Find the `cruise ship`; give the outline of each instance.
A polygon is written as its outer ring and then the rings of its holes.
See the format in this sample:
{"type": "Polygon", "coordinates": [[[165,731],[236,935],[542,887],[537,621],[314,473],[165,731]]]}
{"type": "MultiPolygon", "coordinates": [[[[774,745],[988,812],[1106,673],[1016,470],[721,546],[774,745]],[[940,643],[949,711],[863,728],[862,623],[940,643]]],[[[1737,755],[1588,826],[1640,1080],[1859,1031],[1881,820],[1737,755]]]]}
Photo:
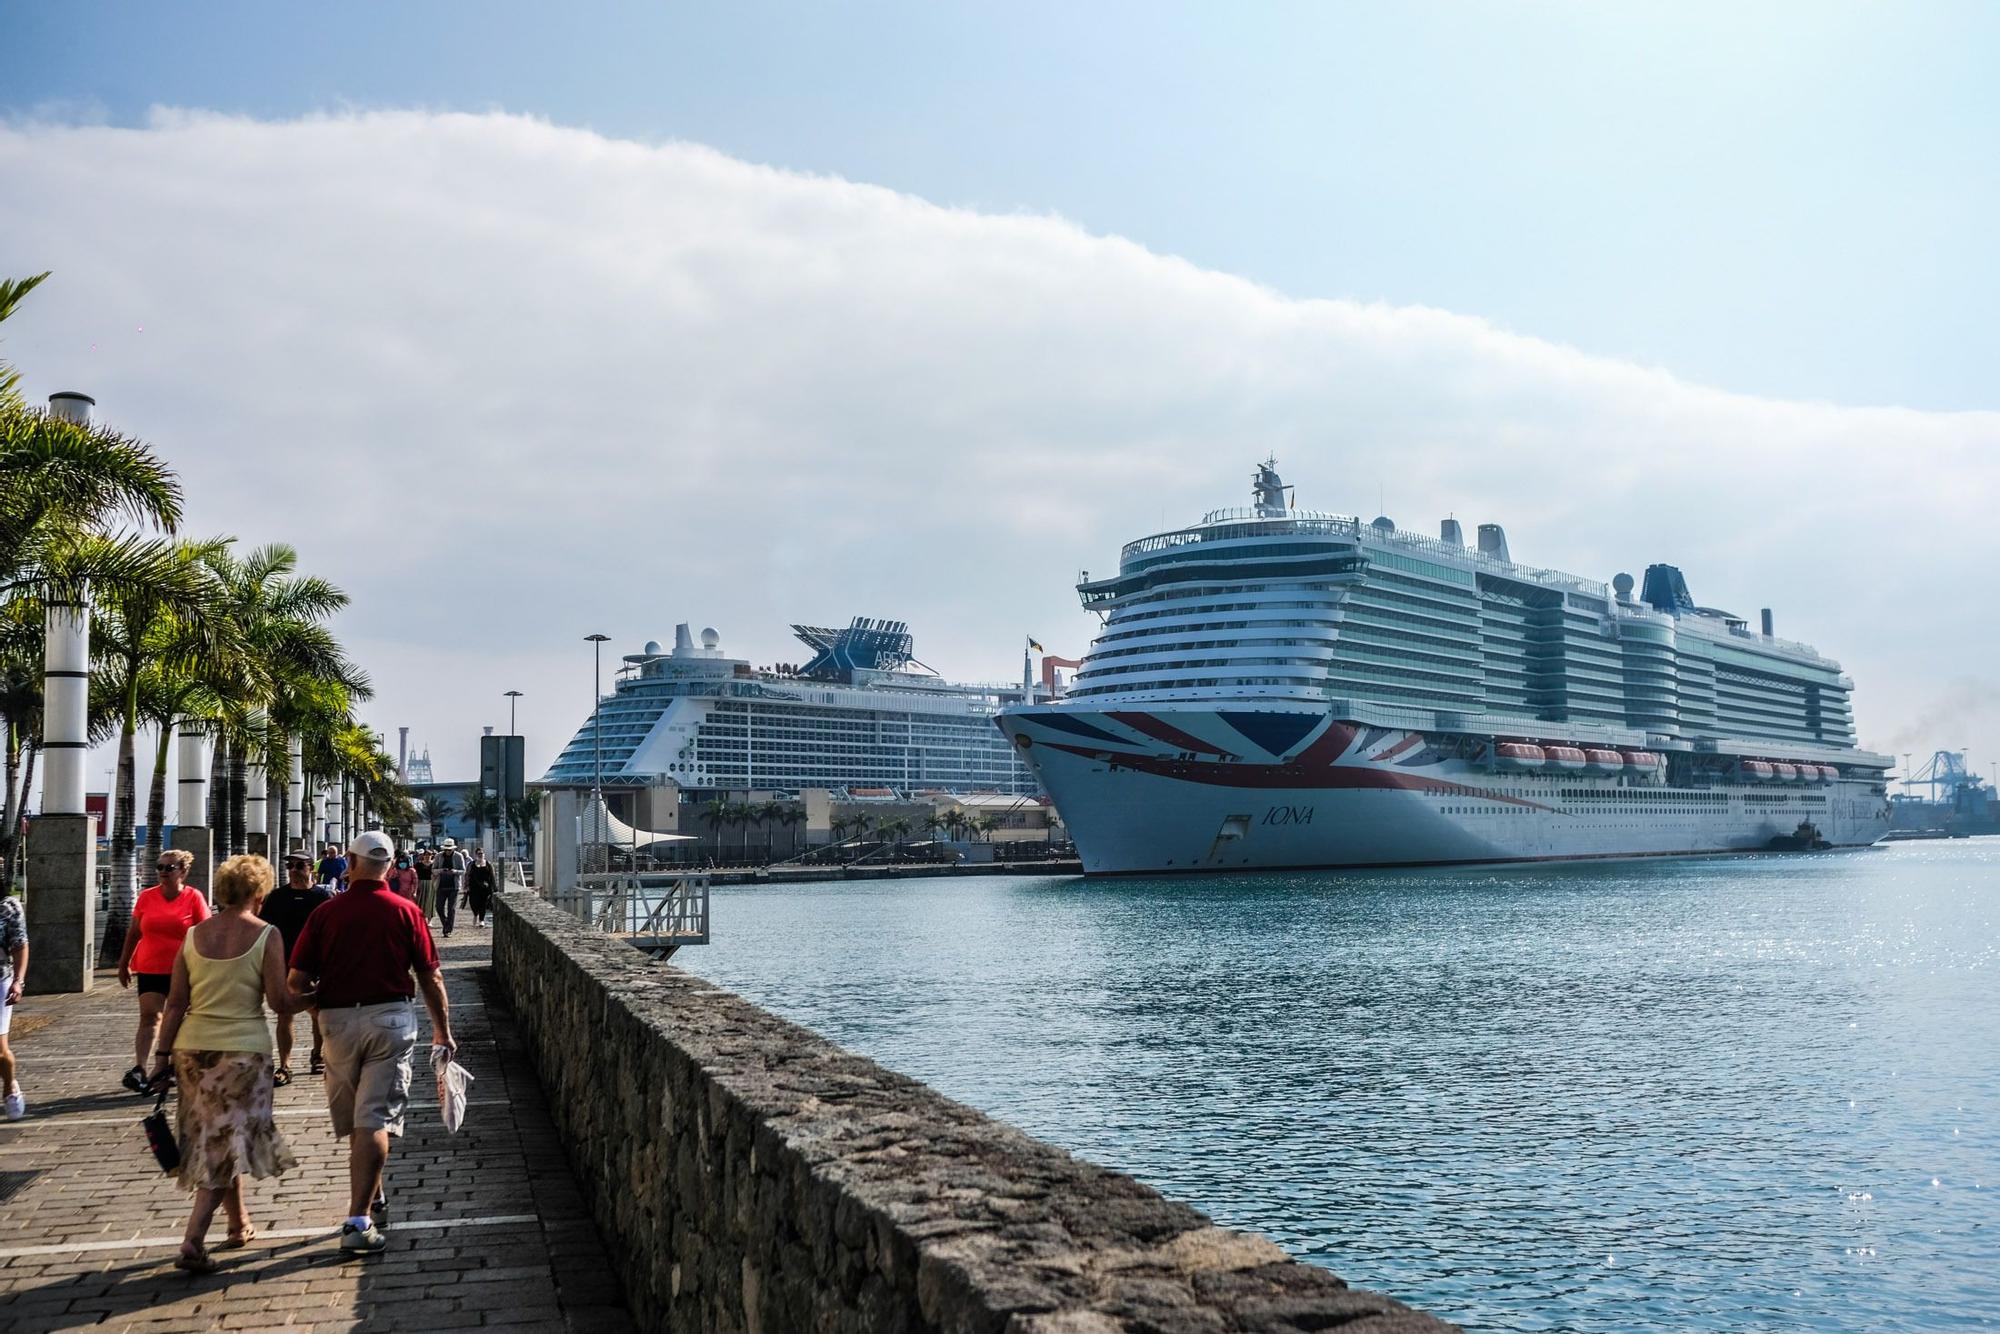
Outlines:
{"type": "Polygon", "coordinates": [[[1092,874],[1428,864],[1700,854],[1874,843],[1890,826],[1885,757],[1856,749],[1849,678],[1812,647],[1774,637],[1769,610],[1755,630],[1744,618],[1695,602],[1679,569],[1663,563],[1604,583],[1512,562],[1501,526],[1480,524],[1473,547],[1449,518],[1434,539],[1391,522],[1296,510],[1272,460],[1255,470],[1252,507],[1212,511],[1198,524],[1126,544],[1115,576],[1080,579],[1078,593],[1103,626],[1063,698],[1005,709],[999,727],[1034,768],[1092,874]]]}
{"type": "Polygon", "coordinates": [[[1034,697],[1032,688],[947,683],[914,657],[912,637],[906,623],[856,618],[847,628],[792,627],[813,655],[803,665],[758,668],[723,651],[718,631],[678,625],[671,650],[654,641],[625,658],[612,694],[606,696],[539,782],[550,787],[590,787],[600,773],[605,788],[665,787],[702,791],[885,788],[907,793],[926,789],[1035,795],[1039,791],[1024,759],[993,727],[999,709],[1034,697]]]}

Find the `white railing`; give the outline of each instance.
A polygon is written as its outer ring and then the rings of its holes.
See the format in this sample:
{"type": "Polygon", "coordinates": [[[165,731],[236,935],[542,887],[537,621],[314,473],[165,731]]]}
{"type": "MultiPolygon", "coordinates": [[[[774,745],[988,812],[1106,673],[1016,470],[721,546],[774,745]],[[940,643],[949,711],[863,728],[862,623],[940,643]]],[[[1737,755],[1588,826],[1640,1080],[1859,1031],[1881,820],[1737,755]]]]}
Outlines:
{"type": "Polygon", "coordinates": [[[621,873],[581,875],[575,888],[549,894],[548,902],[572,914],[591,929],[631,937],[633,944],[650,952],[709,942],[709,876],[702,874],[621,873]]]}

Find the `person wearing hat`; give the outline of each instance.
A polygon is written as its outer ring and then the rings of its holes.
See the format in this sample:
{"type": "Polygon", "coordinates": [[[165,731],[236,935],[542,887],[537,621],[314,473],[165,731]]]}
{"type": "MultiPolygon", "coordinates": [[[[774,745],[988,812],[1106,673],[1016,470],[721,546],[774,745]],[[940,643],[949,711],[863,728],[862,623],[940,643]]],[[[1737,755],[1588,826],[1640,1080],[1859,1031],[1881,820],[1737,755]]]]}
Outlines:
{"type": "MultiPolygon", "coordinates": [[[[314,867],[310,853],[295,847],[284,859],[285,883],[266,897],[261,913],[263,919],[279,929],[284,957],[288,961],[309,917],[316,909],[333,898],[333,892],[328,886],[313,884],[314,867]]],[[[287,1014],[279,1018],[277,1034],[278,1066],[273,1083],[281,1088],[292,1080],[289,1060],[294,1043],[293,1015],[287,1014]]],[[[317,1007],[309,1007],[312,1030],[310,1073],[319,1074],[323,1072],[323,1040],[317,1007]]]]}
{"type": "Polygon", "coordinates": [[[402,1134],[418,1031],[415,1000],[419,991],[430,1017],[434,1044],[452,1054],[456,1050],[436,947],[418,905],[392,890],[386,881],[394,858],[394,843],[379,831],[364,831],[348,847],[349,889],[311,913],[290,958],[289,986],[296,995],[313,997],[318,1005],[324,1042],[327,1105],[335,1135],[349,1139],[350,1209],[341,1229],[341,1250],[366,1254],[386,1250],[387,1240],[370,1215],[378,1198],[392,1137],[402,1134]]]}
{"type": "Polygon", "coordinates": [[[437,900],[436,909],[444,938],[449,939],[455,925],[456,908],[468,862],[465,855],[451,837],[442,841],[434,866],[437,900]]]}

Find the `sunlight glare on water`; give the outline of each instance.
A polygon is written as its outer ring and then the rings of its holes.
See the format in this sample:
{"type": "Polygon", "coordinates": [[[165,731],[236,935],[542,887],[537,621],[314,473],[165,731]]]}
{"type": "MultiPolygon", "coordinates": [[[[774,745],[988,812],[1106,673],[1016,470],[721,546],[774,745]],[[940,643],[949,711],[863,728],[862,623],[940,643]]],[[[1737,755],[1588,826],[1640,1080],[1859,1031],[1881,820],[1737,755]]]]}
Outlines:
{"type": "Polygon", "coordinates": [[[714,944],[684,952],[682,964],[957,1098],[1279,1243],[1298,1256],[1475,1329],[1614,1331],[1656,1324],[1720,1330],[1984,1327],[2000,1319],[2000,838],[1903,845],[1850,854],[1401,872],[1307,873],[1196,879],[966,878],[715,890],[714,944]]]}

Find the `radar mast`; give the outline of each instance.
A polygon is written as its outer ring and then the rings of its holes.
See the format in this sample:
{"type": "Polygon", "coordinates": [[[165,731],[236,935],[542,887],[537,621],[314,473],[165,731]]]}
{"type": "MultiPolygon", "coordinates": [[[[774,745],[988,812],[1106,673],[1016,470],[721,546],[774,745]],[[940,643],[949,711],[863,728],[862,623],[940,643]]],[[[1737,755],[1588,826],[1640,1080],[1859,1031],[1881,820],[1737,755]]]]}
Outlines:
{"type": "Polygon", "coordinates": [[[1257,467],[1254,478],[1253,491],[1258,517],[1283,517],[1290,509],[1288,493],[1294,489],[1285,485],[1276,470],[1274,454],[1257,467]]]}

